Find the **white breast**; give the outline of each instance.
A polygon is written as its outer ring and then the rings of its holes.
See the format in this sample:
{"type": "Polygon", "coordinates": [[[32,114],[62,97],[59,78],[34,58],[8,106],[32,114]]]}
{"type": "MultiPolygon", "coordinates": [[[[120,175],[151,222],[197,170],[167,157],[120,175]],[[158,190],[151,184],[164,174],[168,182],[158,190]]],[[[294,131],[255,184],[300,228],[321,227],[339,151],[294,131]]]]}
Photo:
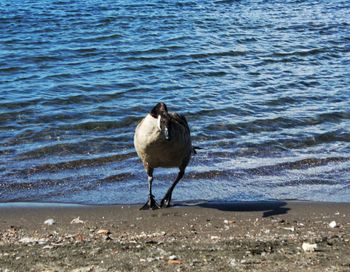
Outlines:
{"type": "Polygon", "coordinates": [[[140,157],[143,162],[148,164],[152,167],[178,167],[186,161],[190,160],[191,152],[191,145],[190,136],[183,127],[176,123],[172,124],[172,137],[171,141],[166,141],[158,126],[158,119],[154,118],[148,114],[140,123],[137,127],[135,132],[134,141],[135,148],[139,157],[140,157]]]}

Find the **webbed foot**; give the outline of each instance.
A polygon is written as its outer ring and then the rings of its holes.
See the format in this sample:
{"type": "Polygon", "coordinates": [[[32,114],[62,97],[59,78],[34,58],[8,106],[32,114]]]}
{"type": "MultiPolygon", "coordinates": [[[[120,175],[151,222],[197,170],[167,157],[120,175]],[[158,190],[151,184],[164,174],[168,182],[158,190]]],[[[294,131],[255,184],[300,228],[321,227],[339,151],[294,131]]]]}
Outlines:
{"type": "Polygon", "coordinates": [[[160,207],[159,205],[155,200],[153,195],[150,195],[147,202],[139,209],[142,210],[146,210],[153,209],[151,210],[159,209],[160,207]]]}

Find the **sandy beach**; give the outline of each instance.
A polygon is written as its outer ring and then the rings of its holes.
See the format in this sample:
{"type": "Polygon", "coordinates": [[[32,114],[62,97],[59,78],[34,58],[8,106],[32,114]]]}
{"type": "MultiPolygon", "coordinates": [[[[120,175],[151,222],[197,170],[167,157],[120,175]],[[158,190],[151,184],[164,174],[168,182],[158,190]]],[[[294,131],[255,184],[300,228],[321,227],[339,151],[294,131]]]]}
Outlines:
{"type": "Polygon", "coordinates": [[[92,206],[66,205],[31,205],[27,206],[10,204],[2,205],[0,209],[0,271],[350,271],[350,203],[282,202],[202,203],[197,203],[177,205],[171,208],[151,211],[139,211],[139,205],[92,206]]]}

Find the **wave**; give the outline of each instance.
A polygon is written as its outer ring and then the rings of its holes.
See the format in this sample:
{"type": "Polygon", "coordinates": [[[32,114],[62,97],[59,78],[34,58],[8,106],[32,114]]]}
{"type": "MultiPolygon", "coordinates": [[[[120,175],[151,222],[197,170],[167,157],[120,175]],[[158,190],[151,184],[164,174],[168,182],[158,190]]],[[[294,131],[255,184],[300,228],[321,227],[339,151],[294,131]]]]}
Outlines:
{"type": "Polygon", "coordinates": [[[9,176],[16,176],[20,175],[29,176],[39,173],[55,172],[75,169],[82,168],[86,168],[100,166],[108,163],[125,161],[125,160],[133,157],[136,155],[133,153],[127,153],[125,154],[119,154],[108,156],[100,156],[90,159],[81,159],[61,162],[55,163],[46,163],[38,165],[28,168],[17,170],[12,171],[9,176]]]}

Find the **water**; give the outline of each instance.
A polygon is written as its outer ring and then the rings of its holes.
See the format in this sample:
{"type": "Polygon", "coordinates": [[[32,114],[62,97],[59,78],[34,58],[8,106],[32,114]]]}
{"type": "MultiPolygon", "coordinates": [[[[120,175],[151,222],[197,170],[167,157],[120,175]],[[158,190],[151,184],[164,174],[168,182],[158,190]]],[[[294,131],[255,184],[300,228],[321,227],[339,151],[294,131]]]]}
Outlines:
{"type": "MultiPolygon", "coordinates": [[[[147,199],[147,179],[133,146],[133,132],[139,120],[159,101],[166,102],[170,110],[186,114],[191,127],[194,144],[204,148],[191,162],[184,179],[175,189],[173,199],[179,201],[200,199],[226,201],[288,199],[350,202],[350,2],[341,0],[327,1],[205,1],[180,0],[168,1],[97,0],[81,1],[49,0],[2,0],[0,4],[0,202],[61,202],[99,204],[110,203],[141,203],[147,199]]],[[[155,169],[154,194],[160,199],[176,175],[176,169],[155,169]]]]}

